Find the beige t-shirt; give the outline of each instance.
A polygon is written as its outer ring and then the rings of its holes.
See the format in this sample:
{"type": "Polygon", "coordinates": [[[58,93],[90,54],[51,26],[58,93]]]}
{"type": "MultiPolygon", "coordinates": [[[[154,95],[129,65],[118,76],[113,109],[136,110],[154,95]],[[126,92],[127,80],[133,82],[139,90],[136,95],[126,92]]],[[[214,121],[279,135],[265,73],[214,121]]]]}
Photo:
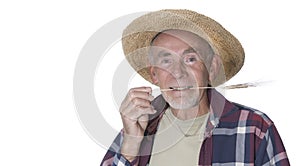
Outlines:
{"type": "Polygon", "coordinates": [[[153,146],[152,154],[149,165],[151,166],[166,165],[178,166],[187,165],[189,166],[198,165],[198,162],[200,150],[204,137],[204,134],[209,113],[201,116],[194,119],[186,120],[181,120],[175,117],[169,107],[166,111],[162,118],[156,134],[153,146]]]}

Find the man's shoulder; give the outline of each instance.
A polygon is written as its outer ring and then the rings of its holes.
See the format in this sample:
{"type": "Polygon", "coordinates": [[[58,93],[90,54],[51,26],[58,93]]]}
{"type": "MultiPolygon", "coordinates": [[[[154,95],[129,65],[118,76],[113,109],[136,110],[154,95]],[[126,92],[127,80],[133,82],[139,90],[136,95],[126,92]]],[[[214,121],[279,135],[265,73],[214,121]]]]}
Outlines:
{"type": "Polygon", "coordinates": [[[235,109],[222,118],[224,122],[229,121],[235,122],[241,124],[245,124],[245,126],[255,126],[261,128],[266,128],[270,127],[273,123],[273,121],[263,112],[254,108],[237,103],[232,102],[233,106],[234,104],[235,109]]]}

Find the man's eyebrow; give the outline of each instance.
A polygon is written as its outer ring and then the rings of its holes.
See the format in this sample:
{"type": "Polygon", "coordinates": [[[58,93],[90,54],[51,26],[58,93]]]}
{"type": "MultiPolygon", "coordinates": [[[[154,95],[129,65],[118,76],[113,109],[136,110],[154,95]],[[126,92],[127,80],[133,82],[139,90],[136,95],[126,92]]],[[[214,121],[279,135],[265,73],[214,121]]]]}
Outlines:
{"type": "MultiPolygon", "coordinates": [[[[166,50],[162,50],[158,52],[157,56],[160,57],[166,57],[172,55],[171,53],[164,51],[166,50]]],[[[182,54],[183,55],[191,53],[194,53],[199,54],[197,53],[199,52],[195,51],[196,50],[191,47],[190,47],[185,50],[184,51],[182,54]]]]}
{"type": "Polygon", "coordinates": [[[172,54],[163,50],[158,53],[158,57],[164,57],[172,55],[172,54]]]}
{"type": "Polygon", "coordinates": [[[197,51],[194,51],[196,50],[191,47],[190,47],[184,51],[183,54],[184,56],[184,54],[193,53],[197,53],[197,51]]]}

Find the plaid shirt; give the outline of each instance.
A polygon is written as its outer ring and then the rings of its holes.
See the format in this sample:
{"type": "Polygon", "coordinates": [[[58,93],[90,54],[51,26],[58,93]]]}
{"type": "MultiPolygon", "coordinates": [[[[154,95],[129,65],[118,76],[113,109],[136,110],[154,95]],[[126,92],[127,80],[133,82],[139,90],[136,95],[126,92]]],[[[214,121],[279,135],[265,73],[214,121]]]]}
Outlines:
{"type": "MultiPolygon", "coordinates": [[[[228,101],[215,90],[208,90],[209,101],[212,109],[211,110],[207,124],[204,141],[200,150],[198,165],[205,166],[209,165],[232,166],[242,165],[245,166],[269,166],[273,165],[280,166],[288,166],[290,165],[281,139],[273,122],[264,114],[257,110],[234,103],[228,101]]],[[[143,140],[140,149],[140,155],[131,163],[124,158],[119,152],[122,139],[122,134],[120,133],[116,138],[104,157],[101,166],[113,165],[120,166],[127,166],[134,165],[145,166],[149,165],[154,137],[158,127],[159,122],[168,105],[160,95],[152,103],[158,112],[151,117],[147,128],[144,135],[148,137],[143,140]]],[[[180,160],[180,155],[175,157],[180,160]]]]}

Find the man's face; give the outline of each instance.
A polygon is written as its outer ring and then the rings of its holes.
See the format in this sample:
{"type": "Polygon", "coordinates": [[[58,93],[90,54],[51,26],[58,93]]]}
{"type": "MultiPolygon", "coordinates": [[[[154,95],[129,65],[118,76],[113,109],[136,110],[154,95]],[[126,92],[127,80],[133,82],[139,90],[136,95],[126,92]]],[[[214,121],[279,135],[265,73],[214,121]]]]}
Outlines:
{"type": "Polygon", "coordinates": [[[151,51],[151,60],[152,66],[150,70],[151,72],[153,82],[158,85],[162,89],[173,89],[180,88],[184,90],[174,90],[162,92],[162,94],[171,107],[177,109],[188,109],[197,105],[203,96],[204,90],[185,88],[188,87],[207,87],[209,78],[208,72],[205,63],[206,59],[206,55],[202,55],[210,51],[204,49],[210,49],[207,43],[201,38],[190,32],[174,30],[170,30],[161,34],[153,41],[151,51]]]}

